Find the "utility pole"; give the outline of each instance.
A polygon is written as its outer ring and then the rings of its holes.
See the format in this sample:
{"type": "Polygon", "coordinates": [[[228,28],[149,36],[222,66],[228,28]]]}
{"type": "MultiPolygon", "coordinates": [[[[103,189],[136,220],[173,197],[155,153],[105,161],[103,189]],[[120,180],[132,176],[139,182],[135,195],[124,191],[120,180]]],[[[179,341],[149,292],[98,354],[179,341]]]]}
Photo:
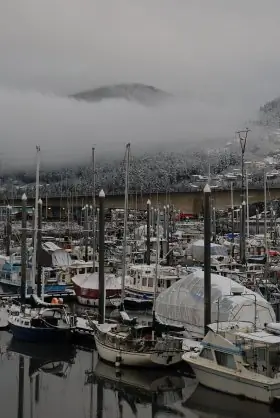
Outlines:
{"type": "Polygon", "coordinates": [[[236,134],[238,135],[241,149],[241,199],[242,211],[240,218],[240,260],[242,265],[246,265],[246,257],[245,234],[245,225],[246,215],[245,208],[246,206],[242,204],[245,200],[245,181],[244,175],[245,177],[244,170],[244,156],[246,148],[248,134],[250,131],[247,127],[246,129],[241,131],[237,131],[236,134]]]}

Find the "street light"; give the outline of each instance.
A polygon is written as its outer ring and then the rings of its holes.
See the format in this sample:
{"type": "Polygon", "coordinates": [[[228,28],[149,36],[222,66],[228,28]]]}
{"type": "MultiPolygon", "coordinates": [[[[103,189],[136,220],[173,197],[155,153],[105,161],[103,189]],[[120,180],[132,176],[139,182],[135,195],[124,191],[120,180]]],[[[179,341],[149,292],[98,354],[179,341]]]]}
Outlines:
{"type": "MultiPolygon", "coordinates": [[[[245,130],[236,132],[238,135],[240,143],[241,153],[241,202],[242,204],[245,199],[245,193],[244,170],[244,156],[246,148],[248,134],[250,130],[247,127],[245,130]]],[[[242,210],[240,213],[240,254],[241,264],[245,264],[246,263],[245,246],[245,205],[242,205],[242,210]]]]}

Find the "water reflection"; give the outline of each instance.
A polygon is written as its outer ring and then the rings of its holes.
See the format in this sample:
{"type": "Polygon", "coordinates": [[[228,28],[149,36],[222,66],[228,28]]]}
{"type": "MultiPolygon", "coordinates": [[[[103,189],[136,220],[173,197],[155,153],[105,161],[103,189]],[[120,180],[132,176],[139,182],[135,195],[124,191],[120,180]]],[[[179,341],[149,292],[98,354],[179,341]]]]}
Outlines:
{"type": "Polygon", "coordinates": [[[117,394],[118,400],[119,417],[123,414],[124,403],[129,407],[133,415],[137,415],[139,405],[151,405],[152,409],[151,414],[152,418],[159,412],[168,413],[177,416],[183,415],[181,411],[176,409],[173,405],[183,400],[183,390],[185,387],[185,379],[175,372],[173,373],[169,370],[158,370],[158,371],[138,369],[128,369],[116,370],[116,368],[99,360],[96,365],[93,372],[87,374],[87,384],[95,385],[99,388],[98,392],[103,400],[103,395],[100,386],[107,391],[111,391],[117,394]]]}
{"type": "Polygon", "coordinates": [[[64,416],[68,418],[133,418],[161,418],[170,417],[203,418],[231,418],[235,417],[244,418],[280,418],[280,413],[271,412],[268,406],[247,401],[241,401],[230,396],[220,394],[198,386],[195,380],[185,376],[183,371],[160,370],[122,369],[119,374],[114,367],[99,360],[96,351],[86,351],[73,346],[57,346],[23,343],[11,339],[11,335],[3,331],[0,335],[0,400],[2,409],[6,418],[60,418],[64,416]]]}
{"type": "Polygon", "coordinates": [[[196,414],[197,417],[202,418],[237,418],[280,418],[280,412],[272,411],[270,407],[267,405],[237,398],[232,396],[213,391],[199,385],[198,384],[197,388],[191,396],[183,402],[183,407],[196,414]]]}
{"type": "Polygon", "coordinates": [[[29,359],[29,377],[33,377],[40,372],[53,374],[54,375],[65,378],[67,377],[67,373],[72,364],[74,364],[74,360],[76,356],[76,348],[70,345],[58,345],[44,344],[21,342],[12,338],[7,347],[7,351],[19,354],[29,359]]]}

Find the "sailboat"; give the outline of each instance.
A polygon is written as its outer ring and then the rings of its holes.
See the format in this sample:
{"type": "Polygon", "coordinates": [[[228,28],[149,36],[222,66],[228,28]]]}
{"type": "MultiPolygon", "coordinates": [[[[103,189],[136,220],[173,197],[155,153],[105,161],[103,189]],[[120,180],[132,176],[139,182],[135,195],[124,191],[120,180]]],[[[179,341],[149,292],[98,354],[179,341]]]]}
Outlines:
{"type": "MultiPolygon", "coordinates": [[[[119,366],[151,367],[162,366],[170,366],[181,362],[182,346],[182,340],[157,331],[154,324],[137,324],[136,319],[130,319],[126,312],[121,312],[123,323],[117,324],[101,323],[97,324],[89,322],[95,331],[94,336],[97,350],[101,359],[119,366]]],[[[125,263],[124,261],[123,282],[123,288],[124,290],[125,271],[125,263]]],[[[124,291],[122,293],[122,307],[124,299],[124,291]]],[[[125,218],[128,212],[125,209],[125,218]]],[[[126,227],[123,234],[126,235],[126,227]]],[[[159,223],[159,215],[158,217],[158,225],[159,223]]]]}
{"type": "Polygon", "coordinates": [[[76,317],[73,315],[68,313],[65,305],[55,305],[42,302],[33,295],[30,297],[37,302],[38,309],[32,309],[31,307],[22,305],[20,310],[11,310],[8,319],[9,328],[14,337],[20,340],[32,342],[50,342],[59,343],[70,340],[76,327],[76,317]]]}
{"type": "MultiPolygon", "coordinates": [[[[92,166],[93,190],[92,194],[93,198],[92,213],[93,213],[92,232],[93,237],[92,242],[92,259],[90,271],[86,267],[78,270],[83,270],[86,272],[76,274],[71,278],[77,298],[79,304],[91,307],[98,307],[99,305],[100,294],[99,287],[99,263],[96,262],[96,228],[95,211],[96,207],[95,196],[96,191],[95,188],[95,149],[92,147],[92,166]]],[[[106,291],[105,302],[107,307],[118,307],[120,303],[121,287],[121,278],[116,274],[105,272],[105,285],[106,291]]],[[[85,228],[87,232],[85,253],[87,254],[86,259],[88,258],[88,245],[89,233],[88,210],[87,205],[85,208],[85,228]]],[[[87,267],[89,262],[87,260],[87,267]]]]}

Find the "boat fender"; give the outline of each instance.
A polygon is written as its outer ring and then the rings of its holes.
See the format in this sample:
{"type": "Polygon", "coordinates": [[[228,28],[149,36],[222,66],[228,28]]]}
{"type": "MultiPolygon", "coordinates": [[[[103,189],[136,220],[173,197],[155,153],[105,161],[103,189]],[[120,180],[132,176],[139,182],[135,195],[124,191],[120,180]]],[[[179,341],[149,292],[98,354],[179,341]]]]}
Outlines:
{"type": "Polygon", "coordinates": [[[115,367],[118,368],[121,366],[121,356],[117,356],[116,359],[115,363],[115,367]]]}

